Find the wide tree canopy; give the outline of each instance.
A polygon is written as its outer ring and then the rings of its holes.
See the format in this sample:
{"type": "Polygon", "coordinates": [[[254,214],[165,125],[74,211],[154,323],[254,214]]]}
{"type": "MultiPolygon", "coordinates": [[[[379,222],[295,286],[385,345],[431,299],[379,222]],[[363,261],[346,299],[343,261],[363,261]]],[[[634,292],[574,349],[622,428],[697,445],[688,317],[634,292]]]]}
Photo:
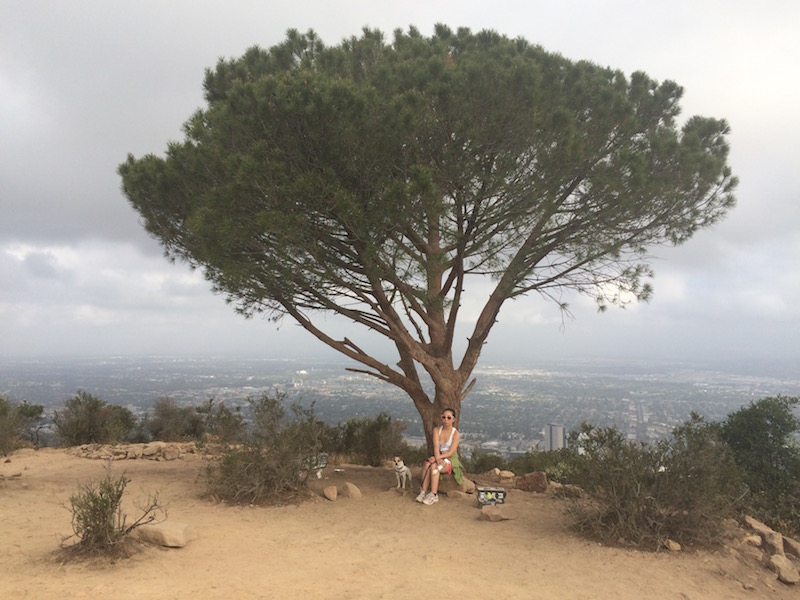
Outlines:
{"type": "Polygon", "coordinates": [[[559,302],[565,289],[590,294],[602,305],[650,296],[648,247],[681,243],[723,217],[734,203],[725,121],[695,116],[676,124],[682,88],[670,81],[658,83],[639,71],[631,76],[587,62],[573,62],[520,39],[439,26],[430,38],[412,28],[388,40],[372,29],[328,48],[312,33],[289,32],[283,43],[267,50],[254,47],[236,60],[221,60],[204,78],[206,105],[185,123],[185,141],[168,145],[166,156],[129,157],[119,168],[125,194],[169,256],[202,268],[209,280],[245,314],[288,315],[321,341],[361,364],[357,368],[406,390],[423,418],[427,435],[444,406],[459,409],[481,351],[505,301],[534,291],[559,302]],[[319,313],[335,313],[387,339],[397,351],[398,363],[388,365],[361,348],[352,334],[342,339],[328,333],[319,313]],[[461,354],[454,357],[454,336],[468,280],[475,278],[493,281],[461,354]]]}

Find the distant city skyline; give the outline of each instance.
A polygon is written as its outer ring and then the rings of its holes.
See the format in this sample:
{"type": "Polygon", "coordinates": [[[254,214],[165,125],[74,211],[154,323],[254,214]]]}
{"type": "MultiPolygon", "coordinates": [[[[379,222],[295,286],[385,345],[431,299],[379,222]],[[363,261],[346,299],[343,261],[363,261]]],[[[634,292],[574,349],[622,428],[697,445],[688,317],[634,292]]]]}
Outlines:
{"type": "MultiPolygon", "coordinates": [[[[679,364],[649,363],[616,363],[607,361],[551,362],[542,370],[495,365],[477,368],[477,383],[462,405],[459,428],[467,445],[500,451],[523,452],[535,447],[543,451],[564,444],[566,435],[585,422],[598,426],[615,425],[627,438],[650,441],[668,436],[673,427],[687,420],[693,410],[708,420],[720,420],[750,402],[777,395],[800,396],[800,374],[796,372],[745,375],[720,365],[703,370],[679,364]]],[[[182,406],[202,406],[212,398],[230,408],[247,407],[246,398],[281,390],[287,392],[287,401],[313,408],[316,416],[332,425],[352,418],[373,417],[383,412],[407,423],[409,440],[423,439],[420,416],[410,399],[398,389],[367,376],[346,371],[342,362],[299,360],[178,359],[174,357],[120,358],[95,359],[25,360],[0,362],[0,394],[12,401],[42,404],[50,417],[81,389],[110,403],[125,406],[141,419],[159,398],[169,398],[182,406]]]]}

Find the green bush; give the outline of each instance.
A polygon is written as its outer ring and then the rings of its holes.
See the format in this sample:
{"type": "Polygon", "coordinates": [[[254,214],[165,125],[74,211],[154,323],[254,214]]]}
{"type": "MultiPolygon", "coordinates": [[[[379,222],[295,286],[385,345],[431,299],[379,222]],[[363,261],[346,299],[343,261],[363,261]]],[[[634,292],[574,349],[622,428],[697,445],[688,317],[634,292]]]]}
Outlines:
{"type": "Polygon", "coordinates": [[[729,449],[719,438],[718,427],[693,414],[691,420],[675,430],[672,438],[652,445],[627,441],[616,428],[595,429],[587,425],[582,426],[578,452],[574,453],[569,470],[569,481],[584,490],[581,498],[565,498],[568,514],[574,518],[574,527],[583,533],[607,543],[618,543],[657,550],[669,539],[687,546],[710,546],[717,543],[725,517],[734,516],[745,492],[729,449]]]}
{"type": "Polygon", "coordinates": [[[563,448],[558,450],[537,452],[528,452],[523,456],[514,458],[508,461],[506,468],[518,475],[529,473],[535,471],[545,472],[549,481],[564,483],[570,479],[575,458],[575,450],[571,448],[563,448]]]}
{"type": "Polygon", "coordinates": [[[491,470],[496,468],[505,471],[508,467],[508,461],[502,456],[498,454],[481,449],[476,448],[467,459],[464,460],[464,468],[466,472],[478,474],[481,473],[486,473],[491,470]]]}
{"type": "Polygon", "coordinates": [[[149,439],[164,441],[181,441],[192,440],[200,442],[211,436],[218,442],[229,443],[241,441],[246,431],[245,420],[238,406],[235,410],[228,409],[222,401],[218,403],[212,398],[199,407],[181,407],[171,398],[159,398],[154,405],[152,414],[143,421],[143,430],[149,439]]]}
{"type": "Polygon", "coordinates": [[[127,440],[128,436],[136,428],[136,421],[129,409],[115,405],[110,405],[98,397],[80,390],[75,396],[68,400],[64,409],[55,413],[54,420],[57,433],[62,445],[73,446],[91,443],[116,443],[127,440]]]}
{"type": "Polygon", "coordinates": [[[373,418],[369,417],[348,420],[344,423],[340,423],[327,441],[329,451],[347,456],[353,462],[374,466],[381,466],[384,461],[402,453],[408,447],[401,435],[407,426],[404,422],[392,419],[388,414],[382,412],[373,418]]]}
{"type": "Polygon", "coordinates": [[[6,455],[19,448],[31,445],[38,447],[39,441],[39,431],[43,417],[44,408],[40,405],[31,405],[26,402],[20,404],[7,400],[4,396],[0,396],[0,454],[6,455]]]}
{"type": "Polygon", "coordinates": [[[288,416],[284,407],[285,394],[277,393],[272,396],[265,394],[256,400],[248,399],[253,426],[240,445],[229,448],[223,455],[219,463],[210,465],[206,471],[207,492],[212,497],[238,504],[261,504],[269,502],[283,502],[297,496],[304,486],[307,473],[303,468],[303,461],[320,453],[324,424],[313,416],[313,409],[304,409],[295,403],[290,406],[292,417],[288,416]]]}
{"type": "Polygon", "coordinates": [[[151,439],[167,442],[189,440],[199,440],[205,432],[205,422],[202,414],[193,407],[180,407],[173,399],[163,397],[157,399],[153,407],[152,414],[145,419],[144,426],[151,439]]]}
{"type": "Polygon", "coordinates": [[[800,401],[795,397],[776,396],[764,398],[730,414],[721,426],[721,437],[732,450],[735,460],[750,491],[748,510],[774,528],[788,535],[800,535],[800,508],[797,504],[797,499],[800,495],[800,452],[793,438],[800,429],[800,421],[793,412],[800,401]]]}
{"type": "Polygon", "coordinates": [[[203,428],[206,433],[212,436],[218,441],[224,443],[235,443],[243,440],[246,432],[245,421],[238,406],[232,411],[225,406],[224,401],[216,404],[214,399],[209,399],[206,404],[195,409],[196,413],[203,418],[203,428]]]}
{"type": "Polygon", "coordinates": [[[159,503],[157,494],[150,496],[147,503],[142,507],[142,514],[132,523],[127,523],[127,516],[123,511],[121,505],[125,489],[130,480],[123,475],[116,477],[111,476],[110,467],[106,467],[106,477],[97,481],[81,484],[77,492],[70,497],[73,534],[62,541],[62,547],[77,554],[102,554],[117,555],[127,553],[126,542],[130,533],[139,526],[155,521],[160,515],[165,516],[166,512],[159,503]],[[68,543],[76,537],[78,543],[68,543]]]}

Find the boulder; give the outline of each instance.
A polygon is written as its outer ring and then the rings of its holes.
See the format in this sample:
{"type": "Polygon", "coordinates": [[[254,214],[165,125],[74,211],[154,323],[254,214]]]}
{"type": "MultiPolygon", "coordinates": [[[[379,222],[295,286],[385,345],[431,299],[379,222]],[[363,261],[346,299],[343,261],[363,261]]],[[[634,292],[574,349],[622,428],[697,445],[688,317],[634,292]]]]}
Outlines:
{"type": "Polygon", "coordinates": [[[749,516],[745,516],[745,521],[749,526],[759,534],[772,533],[775,531],[765,524],[749,516]]]}
{"type": "Polygon", "coordinates": [[[170,548],[178,548],[186,546],[189,541],[196,539],[197,536],[193,528],[187,524],[175,522],[161,522],[163,523],[142,525],[133,530],[132,535],[137,539],[143,542],[170,548]]]}
{"type": "Polygon", "coordinates": [[[789,559],[782,555],[774,555],[769,558],[769,567],[776,572],[780,581],[789,584],[795,584],[800,582],[800,574],[795,566],[789,559]]]}
{"type": "Polygon", "coordinates": [[[457,491],[465,493],[473,493],[476,487],[474,482],[465,477],[462,478],[462,482],[460,485],[455,482],[455,480],[451,474],[447,474],[440,476],[439,487],[439,492],[448,495],[453,491],[457,491]]]}
{"type": "Polygon", "coordinates": [[[515,474],[512,471],[508,470],[501,470],[499,474],[500,480],[502,482],[507,482],[511,481],[515,478],[515,474]]]}
{"type": "Polygon", "coordinates": [[[681,547],[680,543],[670,539],[669,539],[665,542],[665,546],[669,551],[673,552],[677,552],[681,551],[681,547]]]}
{"type": "Polygon", "coordinates": [[[800,559],[800,543],[794,539],[784,536],[783,539],[783,544],[784,554],[790,555],[800,559]]]}
{"type": "Polygon", "coordinates": [[[151,458],[160,455],[163,449],[166,445],[166,442],[157,441],[155,442],[151,442],[145,445],[142,450],[142,456],[147,458],[151,458]]]}
{"type": "Polygon", "coordinates": [[[322,492],[325,498],[331,501],[336,501],[338,494],[337,488],[335,485],[331,485],[324,488],[322,492]]]}
{"type": "Polygon", "coordinates": [[[162,453],[164,460],[170,461],[175,460],[179,458],[181,454],[181,450],[174,445],[170,445],[163,448],[162,453]]]}
{"type": "Polygon", "coordinates": [[[762,534],[763,544],[765,552],[770,556],[775,555],[784,556],[784,543],[782,534],[771,530],[771,532],[762,534]]]}
{"type": "Polygon", "coordinates": [[[338,492],[342,497],[351,498],[362,498],[362,493],[358,487],[354,484],[350,482],[345,482],[342,487],[338,492]]]}
{"type": "Polygon", "coordinates": [[[535,471],[526,474],[518,478],[516,482],[516,488],[522,491],[541,493],[546,493],[548,486],[548,482],[546,474],[541,471],[535,471]]]}

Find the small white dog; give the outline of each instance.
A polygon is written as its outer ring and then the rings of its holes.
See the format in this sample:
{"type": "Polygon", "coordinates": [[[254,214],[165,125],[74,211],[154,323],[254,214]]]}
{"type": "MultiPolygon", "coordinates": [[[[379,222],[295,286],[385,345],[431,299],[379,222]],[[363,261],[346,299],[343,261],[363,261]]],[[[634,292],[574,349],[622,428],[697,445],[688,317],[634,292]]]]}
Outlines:
{"type": "Polygon", "coordinates": [[[405,490],[407,485],[410,490],[412,483],[412,475],[409,467],[405,465],[401,456],[394,456],[395,473],[397,482],[397,489],[401,489],[405,490]]]}

